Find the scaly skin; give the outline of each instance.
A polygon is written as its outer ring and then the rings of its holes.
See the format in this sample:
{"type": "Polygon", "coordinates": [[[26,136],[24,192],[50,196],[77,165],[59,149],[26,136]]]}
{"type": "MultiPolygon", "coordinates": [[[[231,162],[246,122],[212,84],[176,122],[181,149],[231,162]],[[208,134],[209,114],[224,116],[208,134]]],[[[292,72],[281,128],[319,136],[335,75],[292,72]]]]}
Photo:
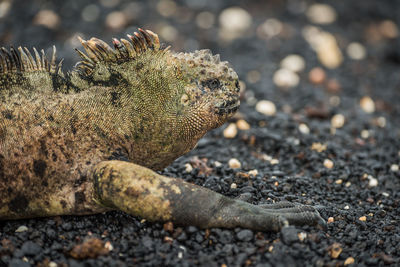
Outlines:
{"type": "Polygon", "coordinates": [[[90,214],[116,209],[153,221],[173,221],[178,224],[202,227],[244,227],[257,230],[278,230],[287,223],[304,224],[324,224],[315,208],[290,204],[262,207],[231,199],[204,188],[157,174],[152,170],[161,170],[178,157],[191,150],[206,132],[221,125],[232,116],[239,106],[239,90],[237,74],[225,62],[221,62],[207,50],[177,54],[161,48],[156,34],[141,30],[127,40],[113,40],[114,50],[100,39],[80,40],[87,54],[78,51],[82,59],[73,71],[63,74],[60,65],[56,66],[55,49],[50,63],[34,49],[35,60],[26,49],[2,49],[0,60],[0,196],[0,219],[14,219],[44,216],[90,214]]]}

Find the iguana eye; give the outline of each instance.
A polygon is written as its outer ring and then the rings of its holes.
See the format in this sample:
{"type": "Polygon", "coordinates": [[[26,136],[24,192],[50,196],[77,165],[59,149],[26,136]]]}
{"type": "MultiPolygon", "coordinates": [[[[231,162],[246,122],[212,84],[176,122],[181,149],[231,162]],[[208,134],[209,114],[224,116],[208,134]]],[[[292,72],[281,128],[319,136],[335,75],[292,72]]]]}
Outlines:
{"type": "Polygon", "coordinates": [[[207,87],[211,89],[212,90],[214,90],[220,88],[221,85],[219,80],[215,78],[216,79],[210,79],[202,82],[203,87],[207,87]]]}

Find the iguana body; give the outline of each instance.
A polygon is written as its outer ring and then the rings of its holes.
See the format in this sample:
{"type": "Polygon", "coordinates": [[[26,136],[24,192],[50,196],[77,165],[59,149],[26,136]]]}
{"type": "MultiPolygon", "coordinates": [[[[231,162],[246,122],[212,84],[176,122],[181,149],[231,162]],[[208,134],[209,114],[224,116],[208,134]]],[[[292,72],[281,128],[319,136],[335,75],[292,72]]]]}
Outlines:
{"type": "Polygon", "coordinates": [[[113,40],[115,50],[99,39],[80,40],[87,54],[78,51],[82,59],[73,71],[66,74],[61,73],[61,63],[57,66],[55,60],[55,49],[50,63],[34,49],[34,57],[25,49],[2,49],[0,63],[0,219],[15,219],[45,216],[91,214],[116,209],[153,221],[173,221],[179,224],[189,224],[201,227],[244,227],[259,230],[277,230],[287,223],[306,224],[324,223],[318,213],[312,207],[294,205],[286,203],[263,207],[256,206],[237,200],[232,200],[207,189],[187,183],[180,179],[173,179],[159,175],[151,170],[161,170],[178,157],[192,149],[196,143],[207,131],[223,124],[239,107],[239,96],[238,78],[234,71],[207,50],[176,54],[160,47],[157,35],[149,31],[141,31],[127,40],[113,40]]]}

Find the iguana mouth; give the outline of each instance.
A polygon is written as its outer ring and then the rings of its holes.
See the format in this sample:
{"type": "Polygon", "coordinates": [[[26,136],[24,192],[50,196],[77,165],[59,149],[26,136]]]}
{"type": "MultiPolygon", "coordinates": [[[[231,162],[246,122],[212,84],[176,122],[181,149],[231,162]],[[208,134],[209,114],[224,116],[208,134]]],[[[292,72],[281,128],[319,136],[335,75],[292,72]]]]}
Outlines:
{"type": "Polygon", "coordinates": [[[216,114],[221,115],[232,114],[236,112],[239,109],[240,105],[240,101],[236,98],[234,99],[232,99],[225,102],[221,105],[216,108],[216,114]]]}

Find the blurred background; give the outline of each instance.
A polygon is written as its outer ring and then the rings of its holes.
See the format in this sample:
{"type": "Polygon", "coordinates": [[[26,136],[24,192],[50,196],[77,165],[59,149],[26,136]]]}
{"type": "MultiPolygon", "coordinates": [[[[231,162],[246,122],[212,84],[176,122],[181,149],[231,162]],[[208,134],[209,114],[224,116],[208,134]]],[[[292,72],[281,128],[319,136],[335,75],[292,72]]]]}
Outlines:
{"type": "Polygon", "coordinates": [[[400,1],[386,1],[382,3],[374,0],[364,1],[311,1],[299,0],[241,1],[188,0],[135,1],[115,0],[85,1],[1,0],[0,5],[0,46],[21,45],[45,49],[49,53],[53,43],[57,46],[58,56],[65,59],[64,70],[69,70],[79,60],[73,49],[80,46],[77,36],[85,38],[96,36],[110,43],[112,37],[121,38],[141,27],[157,32],[162,40],[176,51],[192,51],[196,49],[209,48],[233,65],[240,77],[247,104],[266,114],[274,113],[277,105],[286,112],[301,110],[311,105],[305,112],[317,117],[326,116],[345,101],[350,101],[347,106],[355,105],[353,97],[357,96],[366,111],[388,108],[385,102],[393,102],[393,93],[387,94],[388,90],[400,87],[399,65],[400,61],[399,20],[400,1]],[[272,102],[258,102],[264,99],[272,102]],[[295,98],[299,93],[302,99],[295,98]]]}

